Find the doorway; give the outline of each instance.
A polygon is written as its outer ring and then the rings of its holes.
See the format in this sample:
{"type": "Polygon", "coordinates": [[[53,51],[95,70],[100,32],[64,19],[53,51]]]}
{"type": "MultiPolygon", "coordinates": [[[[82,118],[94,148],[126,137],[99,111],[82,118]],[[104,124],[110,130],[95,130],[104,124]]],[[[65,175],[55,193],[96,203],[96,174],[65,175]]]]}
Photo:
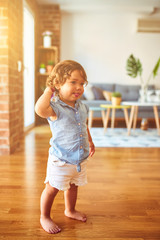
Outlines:
{"type": "Polygon", "coordinates": [[[34,103],[35,105],[35,46],[34,41],[35,43],[34,24],[34,17],[32,13],[24,1],[23,14],[23,30],[24,28],[23,35],[23,56],[24,72],[23,76],[24,78],[24,109],[24,131],[25,131],[34,126],[35,122],[34,103]]]}

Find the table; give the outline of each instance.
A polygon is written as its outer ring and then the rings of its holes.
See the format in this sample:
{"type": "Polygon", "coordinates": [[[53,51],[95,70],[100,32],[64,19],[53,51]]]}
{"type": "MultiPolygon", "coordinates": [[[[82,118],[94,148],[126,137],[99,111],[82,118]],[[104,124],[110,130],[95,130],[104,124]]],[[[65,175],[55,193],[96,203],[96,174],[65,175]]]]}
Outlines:
{"type": "Polygon", "coordinates": [[[104,104],[100,105],[102,107],[107,109],[107,111],[106,115],[104,119],[104,130],[106,131],[108,124],[109,117],[111,108],[112,110],[111,124],[111,128],[114,128],[115,117],[116,109],[122,109],[124,111],[124,115],[127,128],[128,128],[129,120],[128,113],[127,109],[131,108],[131,106],[123,105],[110,105],[112,104],[108,105],[108,104],[103,105],[104,104]]]}
{"type": "Polygon", "coordinates": [[[101,111],[103,126],[104,126],[105,112],[105,108],[101,107],[89,107],[89,112],[88,123],[88,127],[91,128],[92,127],[93,117],[94,111],[101,111]]]}
{"type": "Polygon", "coordinates": [[[136,127],[138,112],[138,107],[141,106],[147,107],[148,106],[152,106],[153,108],[154,115],[157,129],[158,131],[158,135],[160,135],[160,125],[159,121],[158,106],[160,106],[160,102],[143,102],[133,101],[129,102],[131,101],[127,101],[125,102],[121,102],[122,105],[127,106],[125,105],[129,105],[131,106],[131,110],[129,122],[128,129],[128,135],[130,135],[130,133],[132,125],[133,123],[133,129],[137,128],[136,127]]]}

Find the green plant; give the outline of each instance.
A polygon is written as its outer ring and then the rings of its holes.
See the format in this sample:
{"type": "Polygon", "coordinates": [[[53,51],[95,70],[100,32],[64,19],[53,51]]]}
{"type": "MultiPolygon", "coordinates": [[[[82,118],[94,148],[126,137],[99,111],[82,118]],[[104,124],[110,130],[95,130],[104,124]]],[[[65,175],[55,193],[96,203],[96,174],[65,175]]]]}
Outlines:
{"type": "Polygon", "coordinates": [[[160,66],[160,56],[158,60],[159,61],[157,61],[155,66],[152,71],[147,80],[146,83],[143,81],[142,76],[143,68],[142,70],[142,65],[139,59],[136,59],[132,53],[127,60],[126,66],[126,70],[128,75],[133,78],[136,78],[138,75],[140,78],[141,85],[146,86],[144,87],[148,86],[149,82],[151,79],[152,78],[154,79],[158,73],[158,70],[160,66]]]}
{"type": "Polygon", "coordinates": [[[54,61],[50,60],[49,60],[47,64],[48,65],[54,66],[52,65],[54,65],[54,61]]]}
{"type": "Polygon", "coordinates": [[[40,68],[45,68],[46,67],[44,63],[41,63],[40,66],[40,68]]]}
{"type": "Polygon", "coordinates": [[[113,92],[112,95],[112,97],[115,97],[120,98],[122,96],[120,92],[113,92]]]}

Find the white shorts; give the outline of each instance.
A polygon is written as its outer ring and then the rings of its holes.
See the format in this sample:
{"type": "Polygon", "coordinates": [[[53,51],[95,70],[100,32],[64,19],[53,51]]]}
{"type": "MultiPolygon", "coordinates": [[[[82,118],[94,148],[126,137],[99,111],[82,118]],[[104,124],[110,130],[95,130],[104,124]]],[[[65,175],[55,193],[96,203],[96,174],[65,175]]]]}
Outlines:
{"type": "Polygon", "coordinates": [[[81,163],[81,172],[77,172],[77,165],[68,164],[66,163],[62,165],[58,166],[54,164],[56,163],[49,157],[47,167],[47,175],[44,183],[48,183],[53,187],[59,189],[57,190],[61,190],[65,191],[69,189],[70,188],[70,184],[74,184],[77,186],[81,186],[86,184],[87,182],[87,177],[86,168],[87,162],[86,160],[81,163]]]}

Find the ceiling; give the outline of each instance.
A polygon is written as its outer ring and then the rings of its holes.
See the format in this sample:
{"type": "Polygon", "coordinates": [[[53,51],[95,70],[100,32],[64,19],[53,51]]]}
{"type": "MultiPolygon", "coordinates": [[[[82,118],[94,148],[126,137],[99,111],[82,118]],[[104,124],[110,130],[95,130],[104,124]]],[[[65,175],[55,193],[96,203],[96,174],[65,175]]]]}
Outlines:
{"type": "Polygon", "coordinates": [[[158,12],[159,14],[160,10],[160,0],[35,0],[40,4],[59,4],[60,6],[61,11],[68,12],[105,12],[120,11],[135,12],[145,14],[154,14],[158,12]]]}

